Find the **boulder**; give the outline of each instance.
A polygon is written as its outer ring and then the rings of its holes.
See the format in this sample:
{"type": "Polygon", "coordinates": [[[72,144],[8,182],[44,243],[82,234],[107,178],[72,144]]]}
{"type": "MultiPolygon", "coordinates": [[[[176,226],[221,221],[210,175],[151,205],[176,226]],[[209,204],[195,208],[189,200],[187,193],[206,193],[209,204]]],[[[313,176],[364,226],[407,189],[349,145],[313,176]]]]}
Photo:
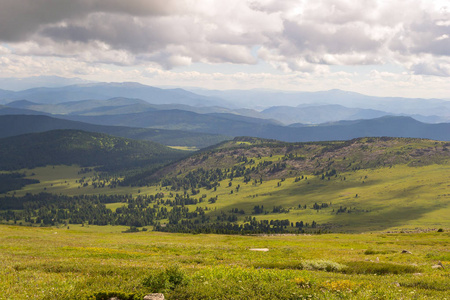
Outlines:
{"type": "Polygon", "coordinates": [[[165,299],[164,294],[160,293],[151,293],[153,294],[149,294],[145,296],[143,300],[163,300],[165,299]]]}

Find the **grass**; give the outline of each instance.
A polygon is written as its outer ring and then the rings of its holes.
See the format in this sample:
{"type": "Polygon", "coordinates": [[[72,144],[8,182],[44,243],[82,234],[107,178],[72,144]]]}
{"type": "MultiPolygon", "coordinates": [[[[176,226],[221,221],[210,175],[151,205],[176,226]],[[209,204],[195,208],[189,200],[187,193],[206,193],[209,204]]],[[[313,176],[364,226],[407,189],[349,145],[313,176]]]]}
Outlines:
{"type": "MultiPolygon", "coordinates": [[[[246,215],[238,215],[240,223],[247,216],[252,214],[254,206],[263,205],[266,213],[253,216],[261,220],[288,219],[292,222],[317,222],[323,230],[329,230],[335,232],[366,232],[384,230],[399,231],[425,229],[450,228],[450,195],[448,191],[448,182],[450,182],[450,166],[446,164],[437,164],[428,166],[412,167],[404,165],[348,172],[323,180],[318,176],[306,175],[307,179],[295,182],[294,178],[287,178],[283,181],[276,179],[264,181],[262,184],[244,183],[242,178],[235,178],[229,188],[229,180],[223,180],[217,190],[200,189],[199,195],[206,195],[206,199],[218,196],[216,203],[203,202],[197,206],[211,208],[209,212],[213,217],[221,212],[229,213],[234,208],[243,209],[246,215]],[[273,206],[281,206],[290,212],[284,213],[272,213],[273,206]],[[328,203],[329,207],[317,210],[311,209],[314,204],[328,203]],[[345,213],[336,213],[340,207],[348,207],[345,213]],[[235,190],[240,185],[239,191],[235,190]]],[[[132,194],[133,196],[163,192],[169,195],[170,189],[158,186],[105,188],[94,188],[91,184],[96,173],[79,174],[80,168],[73,166],[49,166],[25,171],[32,178],[39,179],[41,183],[26,186],[21,190],[8,193],[19,196],[29,193],[47,192],[57,194],[73,195],[88,194],[132,194]],[[84,177],[89,186],[84,186],[78,182],[84,177]]],[[[112,211],[123,205],[121,202],[107,205],[112,211]]],[[[190,211],[195,210],[195,206],[189,206],[190,211]]]]}
{"type": "Polygon", "coordinates": [[[194,146],[167,146],[170,148],[178,150],[193,151],[197,151],[200,149],[194,146]]]}
{"type": "Polygon", "coordinates": [[[129,295],[141,300],[145,294],[159,291],[164,293],[167,299],[407,299],[448,299],[450,288],[450,262],[448,258],[450,239],[449,232],[439,233],[389,234],[383,233],[360,234],[294,235],[260,236],[195,235],[144,232],[125,234],[117,232],[114,227],[80,226],[71,225],[70,228],[45,228],[6,226],[0,227],[0,259],[2,263],[0,270],[0,299],[83,299],[103,293],[129,295]],[[378,262],[367,261],[368,255],[364,253],[369,249],[379,251],[378,262]],[[436,253],[442,254],[444,269],[431,269],[436,262],[436,253]],[[268,252],[248,251],[256,247],[269,248],[268,252]],[[401,254],[402,249],[409,249],[413,254],[401,254]]]}

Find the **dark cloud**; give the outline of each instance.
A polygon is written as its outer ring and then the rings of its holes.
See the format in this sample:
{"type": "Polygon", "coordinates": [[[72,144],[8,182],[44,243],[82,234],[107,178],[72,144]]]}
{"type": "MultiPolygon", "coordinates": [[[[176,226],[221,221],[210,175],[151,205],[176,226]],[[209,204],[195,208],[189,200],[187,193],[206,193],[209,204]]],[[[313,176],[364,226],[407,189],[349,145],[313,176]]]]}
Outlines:
{"type": "Polygon", "coordinates": [[[174,0],[167,0],[163,1],[155,0],[128,0],[126,1],[118,0],[20,0],[2,0],[0,12],[0,40],[7,41],[20,41],[29,37],[40,28],[50,24],[57,23],[66,20],[71,20],[91,14],[99,12],[125,14],[140,16],[167,15],[179,9],[183,9],[183,2],[174,0]]]}

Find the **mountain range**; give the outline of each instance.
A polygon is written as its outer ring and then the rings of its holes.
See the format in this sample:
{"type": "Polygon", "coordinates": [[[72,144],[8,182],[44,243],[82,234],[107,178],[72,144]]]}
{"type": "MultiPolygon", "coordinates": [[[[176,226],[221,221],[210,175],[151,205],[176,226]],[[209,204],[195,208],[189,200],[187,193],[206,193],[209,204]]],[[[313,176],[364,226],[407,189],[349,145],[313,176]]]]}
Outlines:
{"type": "Polygon", "coordinates": [[[135,83],[86,83],[66,86],[32,88],[21,91],[0,90],[0,111],[2,127],[0,137],[56,129],[77,129],[110,134],[123,137],[155,141],[165,145],[203,148],[236,136],[250,136],[292,142],[343,140],[369,136],[374,137],[380,136],[426,138],[446,141],[450,139],[450,101],[435,99],[381,98],[337,90],[318,92],[236,91],[214,91],[198,90],[194,92],[181,89],[163,89],[135,83]],[[263,108],[259,107],[270,103],[278,105],[263,108]]]}
{"type": "Polygon", "coordinates": [[[146,128],[141,128],[118,126],[105,126],[55,118],[50,116],[38,115],[21,115],[15,114],[13,115],[0,115],[0,138],[32,133],[42,132],[60,129],[70,129],[109,134],[115,136],[139,140],[150,141],[156,142],[168,146],[180,146],[194,148],[203,148],[221,142],[230,138],[225,136],[211,134],[183,131],[146,128]]]}
{"type": "MultiPolygon", "coordinates": [[[[74,114],[91,115],[137,113],[150,110],[162,110],[179,109],[199,113],[227,113],[256,118],[272,119],[286,125],[294,123],[317,124],[344,120],[367,119],[389,115],[410,116],[422,122],[431,123],[450,122],[450,101],[439,99],[419,99],[392,97],[375,97],[347,91],[335,90],[312,92],[287,92],[267,90],[238,90],[220,91],[196,89],[185,90],[180,88],[164,89],[144,85],[137,83],[129,82],[127,83],[87,83],[64,86],[34,88],[20,91],[0,90],[0,104],[6,104],[10,107],[23,108],[55,114],[74,114]],[[110,103],[102,103],[101,100],[108,100],[110,103]]],[[[56,78],[55,82],[64,82],[63,78],[56,78]]]]}
{"type": "Polygon", "coordinates": [[[166,90],[133,82],[126,82],[122,83],[91,83],[49,88],[50,87],[41,87],[18,91],[0,90],[0,104],[8,103],[17,100],[26,100],[46,104],[53,104],[65,102],[91,99],[102,100],[118,97],[138,98],[156,104],[186,104],[194,106],[201,106],[224,105],[225,101],[211,97],[202,96],[182,89],[174,89],[166,90]]]}
{"type": "Polygon", "coordinates": [[[0,116],[0,136],[4,137],[33,132],[40,132],[56,129],[77,129],[110,134],[118,136],[144,140],[149,140],[172,146],[185,146],[203,148],[236,136],[252,136],[261,138],[274,139],[289,142],[299,142],[337,140],[346,140],[361,137],[382,137],[380,136],[422,138],[446,141],[450,141],[450,123],[432,124],[426,124],[409,117],[397,117],[389,116],[367,120],[344,121],[313,126],[301,124],[294,124],[290,126],[285,126],[259,122],[255,118],[249,122],[244,119],[234,120],[228,115],[218,117],[174,110],[135,114],[89,117],[74,116],[78,121],[59,119],[47,116],[23,115],[10,115],[0,116]],[[149,128],[144,127],[175,127],[184,128],[185,131],[149,128]],[[122,126],[110,126],[120,121],[122,126]]]}

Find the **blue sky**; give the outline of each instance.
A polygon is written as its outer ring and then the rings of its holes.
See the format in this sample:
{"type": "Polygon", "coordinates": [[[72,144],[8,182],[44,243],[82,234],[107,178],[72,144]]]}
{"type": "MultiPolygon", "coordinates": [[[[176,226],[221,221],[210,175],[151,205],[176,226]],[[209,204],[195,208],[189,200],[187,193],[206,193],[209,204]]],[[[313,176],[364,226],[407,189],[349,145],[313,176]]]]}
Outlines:
{"type": "Polygon", "coordinates": [[[100,81],[134,81],[157,86],[187,86],[214,89],[248,89],[259,88],[285,90],[314,91],[338,88],[372,95],[434,98],[450,98],[450,0],[272,0],[64,0],[0,0],[0,77],[24,77],[44,75],[54,75],[100,81]]]}

